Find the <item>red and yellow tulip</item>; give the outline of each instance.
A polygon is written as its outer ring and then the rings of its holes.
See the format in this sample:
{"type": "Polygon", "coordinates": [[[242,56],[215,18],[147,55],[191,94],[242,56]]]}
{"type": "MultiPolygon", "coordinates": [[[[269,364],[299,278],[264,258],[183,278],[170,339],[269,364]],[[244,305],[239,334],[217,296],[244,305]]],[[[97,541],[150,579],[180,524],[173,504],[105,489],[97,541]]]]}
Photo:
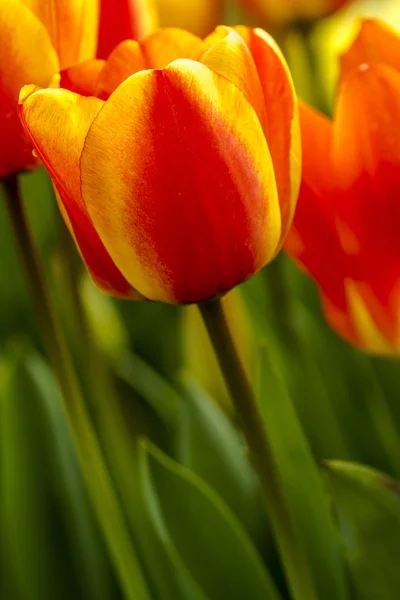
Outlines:
{"type": "Polygon", "coordinates": [[[98,13],[97,0],[0,0],[0,106],[0,180],[18,172],[33,168],[37,162],[32,153],[32,149],[18,118],[17,109],[19,91],[24,84],[31,83],[45,87],[49,85],[53,76],[58,70],[78,61],[93,58],[96,49],[98,29],[98,13]]]}
{"type": "Polygon", "coordinates": [[[139,42],[125,41],[113,51],[106,62],[96,61],[68,70],[62,80],[81,95],[66,89],[39,89],[31,85],[24,89],[21,96],[20,114],[26,131],[52,178],[59,196],[61,209],[94,280],[101,289],[114,295],[175,303],[199,302],[224,293],[249,277],[273,259],[283,244],[294,214],[300,180],[300,146],[297,103],[287,66],[274,41],[262,30],[219,28],[204,40],[181,30],[163,29],[139,42]]]}
{"type": "Polygon", "coordinates": [[[247,11],[273,28],[281,27],[292,22],[311,22],[327,16],[331,14],[349,2],[349,0],[241,0],[243,6],[247,11]]]}
{"type": "Polygon", "coordinates": [[[304,168],[299,202],[293,227],[285,247],[315,279],[321,290],[326,314],[330,322],[339,333],[358,346],[375,353],[400,353],[400,207],[399,199],[400,181],[400,39],[386,27],[374,21],[365,21],[356,40],[341,60],[342,74],[335,115],[333,122],[304,105],[299,108],[303,143],[304,168]]]}

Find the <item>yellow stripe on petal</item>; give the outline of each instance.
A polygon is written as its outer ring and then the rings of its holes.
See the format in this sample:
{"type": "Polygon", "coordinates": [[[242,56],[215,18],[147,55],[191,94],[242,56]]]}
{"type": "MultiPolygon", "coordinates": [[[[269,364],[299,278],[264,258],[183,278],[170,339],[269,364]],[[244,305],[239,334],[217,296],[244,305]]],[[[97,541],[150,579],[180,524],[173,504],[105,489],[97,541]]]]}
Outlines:
{"type": "Polygon", "coordinates": [[[49,33],[54,47],[59,57],[61,68],[65,68],[76,62],[94,58],[96,52],[99,21],[99,0],[24,0],[24,2],[43,23],[49,33]]]}
{"type": "Polygon", "coordinates": [[[142,72],[132,76],[118,87],[100,111],[89,131],[82,156],[82,193],[91,218],[113,260],[128,281],[146,297],[155,300],[186,303],[200,301],[226,291],[250,276],[270,260],[280,239],[280,213],[272,162],[263,132],[253,107],[233,84],[201,64],[190,60],[178,60],[163,70],[142,72]]]}
{"type": "Polygon", "coordinates": [[[1,51],[0,86],[0,179],[32,166],[37,162],[32,155],[32,148],[24,133],[18,118],[17,110],[18,94],[23,85],[31,83],[46,87],[59,67],[57,56],[52,46],[50,38],[44,26],[29,9],[22,2],[13,0],[1,0],[0,13],[0,39],[1,51]]]}
{"type": "Polygon", "coordinates": [[[266,120],[264,96],[257,70],[249,49],[243,39],[237,32],[230,28],[223,26],[219,26],[205,41],[209,48],[202,57],[200,62],[204,64],[217,73],[225,77],[239,88],[253,106],[259,118],[261,125],[266,128],[266,120]]]}
{"type": "MultiPolygon", "coordinates": [[[[360,341],[360,346],[369,352],[382,355],[398,354],[400,351],[400,335],[396,336],[398,342],[393,345],[382,333],[378,327],[363,297],[358,288],[357,284],[354,281],[348,280],[345,282],[346,288],[346,292],[349,305],[349,309],[357,335],[360,341]]],[[[399,324],[395,324],[397,328],[399,324]]]]}
{"type": "Polygon", "coordinates": [[[132,296],[130,287],[111,260],[91,222],[81,196],[80,169],[80,159],[85,138],[90,126],[103,104],[102,100],[92,97],[84,97],[63,89],[48,89],[36,91],[31,85],[21,91],[20,115],[26,130],[38,154],[50,175],[65,209],[67,225],[71,228],[82,255],[95,282],[104,292],[126,297],[132,296]]]}

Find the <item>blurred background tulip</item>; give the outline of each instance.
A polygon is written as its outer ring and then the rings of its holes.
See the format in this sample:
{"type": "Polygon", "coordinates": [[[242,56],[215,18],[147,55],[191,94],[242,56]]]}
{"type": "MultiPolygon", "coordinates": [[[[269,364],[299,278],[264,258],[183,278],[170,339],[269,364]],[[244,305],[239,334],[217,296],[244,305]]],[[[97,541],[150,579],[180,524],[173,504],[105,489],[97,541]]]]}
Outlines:
{"type": "Polygon", "coordinates": [[[95,87],[100,98],[79,96],[67,90],[35,90],[33,86],[25,88],[21,98],[21,116],[27,132],[55,183],[62,210],[95,282],[105,291],[121,297],[136,297],[173,303],[199,302],[221,294],[247,279],[272,259],[282,246],[292,220],[297,198],[301,163],[296,99],[288,70],[282,56],[271,38],[264,31],[242,28],[237,31],[221,27],[203,41],[184,31],[165,28],[140,42],[128,41],[118,46],[101,69],[95,87]]]}
{"type": "Polygon", "coordinates": [[[100,0],[100,14],[99,35],[97,53],[98,59],[106,59],[118,43],[127,39],[131,39],[140,40],[155,29],[158,21],[156,8],[153,0],[100,0]]]}
{"type": "Polygon", "coordinates": [[[278,1],[272,0],[240,0],[245,10],[265,24],[267,24],[273,29],[279,28],[291,23],[298,22],[311,22],[323,18],[339,9],[352,0],[282,0],[278,1]]]}
{"type": "Polygon", "coordinates": [[[36,0],[0,0],[0,35],[1,39],[0,60],[0,101],[1,105],[0,120],[1,137],[0,142],[0,180],[17,172],[31,169],[36,166],[37,160],[32,154],[32,148],[23,131],[17,115],[17,104],[19,92],[23,85],[30,83],[43,87],[47,87],[58,70],[78,61],[92,58],[95,54],[98,30],[98,11],[97,0],[54,0],[50,1],[36,0]]]}
{"type": "Polygon", "coordinates": [[[397,141],[400,131],[400,38],[377,22],[364,21],[356,39],[341,61],[342,71],[337,103],[333,123],[307,106],[301,107],[301,121],[304,162],[303,180],[298,208],[292,230],[286,247],[315,278],[322,291],[326,313],[332,325],[350,341],[371,352],[397,354],[400,350],[400,321],[399,300],[400,286],[398,229],[400,225],[400,214],[397,204],[397,190],[399,186],[400,158],[397,141]]]}
{"type": "Polygon", "coordinates": [[[160,25],[163,27],[180,27],[202,37],[208,34],[219,24],[224,23],[224,0],[192,0],[192,2],[187,2],[184,0],[155,0],[156,7],[158,11],[160,25]]]}

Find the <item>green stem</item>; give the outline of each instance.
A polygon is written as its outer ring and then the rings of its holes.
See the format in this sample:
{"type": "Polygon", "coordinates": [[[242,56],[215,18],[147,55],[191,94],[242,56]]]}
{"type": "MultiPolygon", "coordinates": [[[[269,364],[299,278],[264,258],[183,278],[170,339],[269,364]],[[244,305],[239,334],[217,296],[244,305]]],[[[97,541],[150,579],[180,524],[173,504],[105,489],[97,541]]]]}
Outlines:
{"type": "Polygon", "coordinates": [[[16,176],[7,179],[3,182],[5,193],[5,202],[28,283],[31,289],[32,297],[49,359],[52,363],[60,384],[66,410],[70,422],[82,469],[97,517],[101,526],[127,599],[132,600],[149,600],[150,596],[143,578],[112,483],[103,458],[96,434],[87,411],[64,338],[53,309],[53,305],[47,284],[25,214],[16,176]]]}
{"type": "Polygon", "coordinates": [[[264,491],[271,522],[293,595],[296,600],[317,600],[315,589],[287,504],[279,471],[269,439],[263,424],[263,418],[256,398],[242,365],[226,320],[220,299],[198,305],[200,310],[233,401],[242,430],[246,438],[251,458],[259,475],[264,491]]]}

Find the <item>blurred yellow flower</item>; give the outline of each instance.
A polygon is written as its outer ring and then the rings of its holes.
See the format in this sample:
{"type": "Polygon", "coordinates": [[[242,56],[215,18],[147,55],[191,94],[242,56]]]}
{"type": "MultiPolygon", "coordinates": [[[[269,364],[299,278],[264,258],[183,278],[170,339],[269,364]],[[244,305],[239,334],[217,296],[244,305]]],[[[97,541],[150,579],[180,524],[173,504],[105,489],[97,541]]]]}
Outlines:
{"type": "Polygon", "coordinates": [[[219,24],[223,23],[223,0],[154,0],[159,13],[159,22],[162,27],[179,27],[190,31],[202,37],[208,34],[219,24]]]}

